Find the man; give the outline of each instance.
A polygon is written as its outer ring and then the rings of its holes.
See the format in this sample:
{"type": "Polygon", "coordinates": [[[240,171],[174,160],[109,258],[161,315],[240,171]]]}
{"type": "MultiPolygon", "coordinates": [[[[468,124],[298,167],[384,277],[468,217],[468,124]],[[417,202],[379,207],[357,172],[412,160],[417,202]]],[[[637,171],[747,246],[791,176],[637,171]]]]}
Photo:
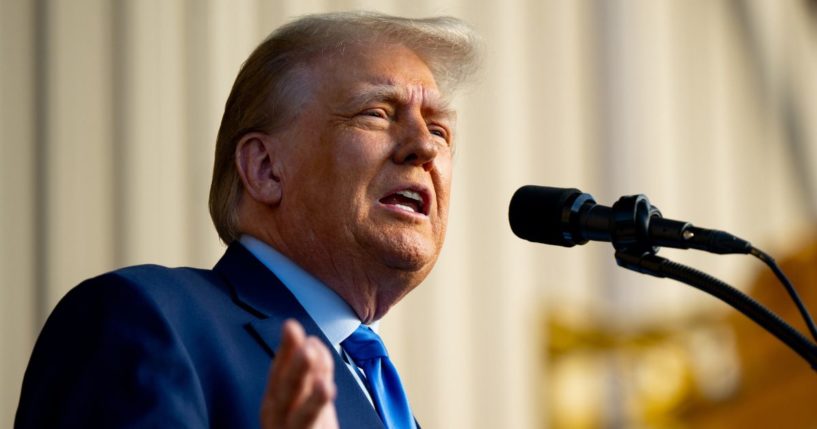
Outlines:
{"type": "Polygon", "coordinates": [[[365,13],[310,15],[278,29],[254,51],[240,71],[226,105],[217,143],[210,206],[216,229],[229,248],[213,270],[144,266],[127,268],[90,279],[71,291],[52,313],[37,342],[24,381],[15,427],[289,427],[409,428],[416,424],[398,377],[377,336],[366,326],[377,320],[424,279],[437,259],[444,238],[450,188],[454,117],[448,103],[453,89],[472,72],[476,61],[475,36],[462,22],[449,18],[412,20],[365,13]]]}

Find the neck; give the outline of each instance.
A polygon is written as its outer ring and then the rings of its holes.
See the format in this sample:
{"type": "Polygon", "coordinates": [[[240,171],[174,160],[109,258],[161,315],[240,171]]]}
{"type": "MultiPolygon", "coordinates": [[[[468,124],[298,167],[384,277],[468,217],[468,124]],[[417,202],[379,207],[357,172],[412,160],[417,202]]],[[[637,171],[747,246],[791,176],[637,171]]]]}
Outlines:
{"type": "Polygon", "coordinates": [[[368,324],[380,319],[400,300],[422,281],[428,270],[416,271],[408,271],[389,267],[372,260],[371,256],[352,251],[329,249],[317,240],[285,239],[277,230],[265,231],[255,229],[245,232],[271,246],[303,269],[311,274],[336,293],[351,307],[363,324],[368,324]],[[297,243],[296,247],[289,243],[297,243]]]}

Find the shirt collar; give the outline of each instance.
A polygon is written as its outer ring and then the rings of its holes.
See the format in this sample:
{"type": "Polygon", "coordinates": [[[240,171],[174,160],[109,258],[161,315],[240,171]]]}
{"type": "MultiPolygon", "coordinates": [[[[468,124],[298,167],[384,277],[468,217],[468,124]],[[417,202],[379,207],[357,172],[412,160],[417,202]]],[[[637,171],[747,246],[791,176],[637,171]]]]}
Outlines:
{"type": "Polygon", "coordinates": [[[247,234],[241,236],[239,240],[241,244],[281,280],[284,285],[288,288],[336,349],[340,351],[340,343],[355,331],[362,323],[351,308],[342,298],[316,278],[304,270],[285,256],[267,244],[247,234]]]}

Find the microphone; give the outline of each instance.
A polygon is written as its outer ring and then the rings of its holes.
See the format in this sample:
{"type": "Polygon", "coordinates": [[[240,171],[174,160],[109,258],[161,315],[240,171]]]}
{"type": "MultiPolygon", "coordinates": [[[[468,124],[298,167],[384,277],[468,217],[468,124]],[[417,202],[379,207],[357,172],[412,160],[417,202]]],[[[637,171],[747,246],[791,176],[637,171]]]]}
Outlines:
{"type": "Polygon", "coordinates": [[[695,227],[687,222],[663,218],[659,210],[643,195],[623,196],[611,208],[597,204],[591,195],[574,188],[560,188],[528,185],[517,189],[511,200],[509,210],[509,221],[515,235],[529,241],[567,247],[584,244],[590,241],[612,242],[616,250],[629,250],[657,252],[659,246],[683,249],[697,249],[719,254],[746,254],[751,252],[752,247],[750,243],[723,231],[695,227]]]}

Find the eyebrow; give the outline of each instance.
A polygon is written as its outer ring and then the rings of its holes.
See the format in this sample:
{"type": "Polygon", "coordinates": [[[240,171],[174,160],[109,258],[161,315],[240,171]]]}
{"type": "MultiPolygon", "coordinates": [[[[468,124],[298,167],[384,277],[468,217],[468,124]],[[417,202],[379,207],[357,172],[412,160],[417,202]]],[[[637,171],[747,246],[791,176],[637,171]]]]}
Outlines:
{"type": "MultiPolygon", "coordinates": [[[[386,102],[408,103],[410,99],[409,90],[405,87],[392,84],[369,84],[354,93],[349,99],[347,104],[355,107],[368,104],[375,101],[386,102]]],[[[442,116],[452,121],[457,115],[450,105],[450,101],[446,99],[436,91],[426,91],[423,103],[423,110],[427,109],[432,111],[434,115],[442,116]]]]}

